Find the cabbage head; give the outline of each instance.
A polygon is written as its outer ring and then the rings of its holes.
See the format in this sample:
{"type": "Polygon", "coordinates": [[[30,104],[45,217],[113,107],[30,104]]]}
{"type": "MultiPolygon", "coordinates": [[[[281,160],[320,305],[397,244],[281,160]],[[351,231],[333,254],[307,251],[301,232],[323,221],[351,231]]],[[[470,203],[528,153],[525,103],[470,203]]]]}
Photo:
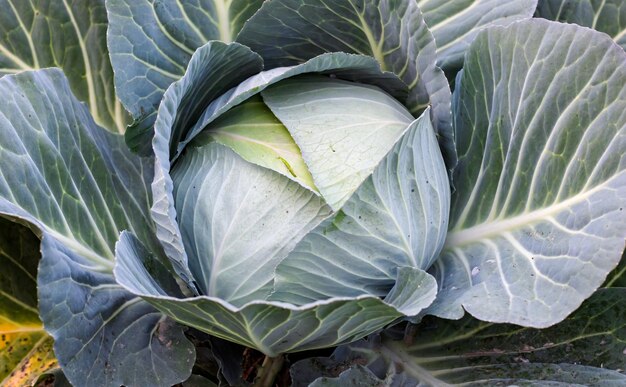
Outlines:
{"type": "Polygon", "coordinates": [[[325,53],[298,65],[260,71],[230,88],[215,88],[216,99],[211,100],[192,127],[182,125],[190,113],[185,110],[185,95],[197,95],[217,84],[214,79],[225,76],[206,64],[239,57],[228,76],[238,76],[245,69],[259,69],[259,56],[243,45],[209,42],[194,54],[184,77],[166,91],[156,119],[154,147],[159,170],[152,185],[155,203],[152,209],[160,239],[185,285],[187,295],[178,292],[174,279],[153,272],[155,260],[132,234],[124,234],[117,246],[116,280],[178,321],[211,334],[259,350],[268,355],[327,347],[353,341],[401,319],[417,315],[435,300],[437,285],[434,278],[425,272],[438,257],[445,239],[450,198],[448,173],[427,111],[415,118],[403,104],[408,94],[406,85],[392,73],[384,72],[373,58],[345,53],[325,53]]]}

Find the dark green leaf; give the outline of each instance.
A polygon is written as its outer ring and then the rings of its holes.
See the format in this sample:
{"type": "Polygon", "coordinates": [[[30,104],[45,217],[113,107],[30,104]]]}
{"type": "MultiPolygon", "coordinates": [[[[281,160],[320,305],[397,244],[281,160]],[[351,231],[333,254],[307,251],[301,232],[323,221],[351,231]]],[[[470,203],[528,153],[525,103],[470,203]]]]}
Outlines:
{"type": "Polygon", "coordinates": [[[202,376],[198,375],[191,375],[186,381],[182,383],[182,387],[217,387],[217,384],[216,384],[210,380],[202,376]]]}
{"type": "MultiPolygon", "coordinates": [[[[626,289],[602,289],[590,298],[580,309],[562,323],[550,328],[541,330],[509,325],[482,322],[468,316],[458,321],[449,321],[428,317],[417,326],[410,345],[387,336],[351,344],[340,348],[331,358],[312,359],[293,366],[297,370],[304,366],[317,371],[319,376],[335,377],[348,368],[357,365],[366,365],[378,378],[396,380],[408,377],[426,385],[453,385],[486,386],[509,385],[553,386],[593,385],[622,386],[626,381],[626,376],[612,370],[626,370],[626,318],[626,289]],[[387,375],[387,371],[396,369],[396,375],[387,375]]],[[[292,372],[297,386],[298,373],[292,372]]],[[[310,380],[310,373],[303,376],[310,380]]]]}
{"type": "Polygon", "coordinates": [[[352,386],[350,387],[367,386],[384,386],[384,381],[380,379],[368,369],[360,365],[357,365],[341,373],[338,377],[334,378],[323,377],[315,380],[308,386],[313,387],[345,387],[352,386]]]}
{"type": "Polygon", "coordinates": [[[243,384],[242,376],[243,374],[243,358],[245,347],[215,337],[210,337],[211,352],[219,365],[219,372],[221,375],[229,385],[236,385],[243,384]]]}
{"type": "Polygon", "coordinates": [[[609,274],[603,286],[606,287],[622,287],[626,288],[626,250],[622,256],[621,260],[617,267],[609,274]]]}

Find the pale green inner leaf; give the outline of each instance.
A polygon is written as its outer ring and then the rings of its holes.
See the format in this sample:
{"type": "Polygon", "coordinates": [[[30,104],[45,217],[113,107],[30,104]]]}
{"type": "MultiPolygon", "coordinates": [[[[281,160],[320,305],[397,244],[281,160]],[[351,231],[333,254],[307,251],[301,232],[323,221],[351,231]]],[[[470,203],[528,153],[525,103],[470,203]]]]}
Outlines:
{"type": "Polygon", "coordinates": [[[339,209],[366,178],[370,176],[375,167],[390,150],[406,130],[413,119],[410,113],[396,100],[381,90],[375,87],[319,76],[305,76],[286,80],[263,91],[262,95],[265,102],[273,112],[288,129],[302,153],[302,157],[308,166],[316,186],[329,205],[335,210],[339,209]]]}
{"type": "Polygon", "coordinates": [[[275,171],[297,182],[313,191],[317,192],[313,179],[302,157],[300,150],[286,128],[272,113],[259,96],[255,96],[249,100],[233,108],[214,122],[194,141],[193,146],[213,140],[232,149],[247,161],[275,171]]]}

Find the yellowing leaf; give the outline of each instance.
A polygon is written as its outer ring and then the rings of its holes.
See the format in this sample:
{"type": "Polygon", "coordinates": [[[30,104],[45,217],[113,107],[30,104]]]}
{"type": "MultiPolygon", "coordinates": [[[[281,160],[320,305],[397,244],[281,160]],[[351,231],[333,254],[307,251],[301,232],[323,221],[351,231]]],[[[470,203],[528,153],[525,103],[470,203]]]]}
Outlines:
{"type": "Polygon", "coordinates": [[[27,228],[4,219],[0,218],[0,275],[0,387],[21,387],[34,385],[41,375],[59,366],[53,352],[53,339],[44,330],[38,315],[36,275],[40,255],[38,238],[27,228]]]}
{"type": "Polygon", "coordinates": [[[4,387],[14,387],[33,386],[41,375],[58,367],[58,363],[53,352],[53,339],[42,330],[39,331],[1,334],[0,351],[0,375],[5,376],[0,385],[4,387]]]}

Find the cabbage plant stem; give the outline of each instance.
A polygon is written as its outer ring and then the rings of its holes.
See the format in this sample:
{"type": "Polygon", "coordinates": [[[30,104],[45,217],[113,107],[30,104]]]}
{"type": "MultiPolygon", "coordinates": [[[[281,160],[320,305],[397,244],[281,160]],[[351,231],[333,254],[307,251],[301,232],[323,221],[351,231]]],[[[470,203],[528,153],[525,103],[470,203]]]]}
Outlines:
{"type": "Polygon", "coordinates": [[[416,324],[411,323],[407,323],[404,334],[403,341],[407,347],[409,347],[413,345],[416,334],[417,336],[418,329],[416,324]]]}
{"type": "Polygon", "coordinates": [[[253,387],[270,387],[274,386],[274,381],[276,377],[282,368],[284,363],[284,355],[280,355],[276,357],[272,357],[266,356],[261,366],[258,370],[253,387]]]}

